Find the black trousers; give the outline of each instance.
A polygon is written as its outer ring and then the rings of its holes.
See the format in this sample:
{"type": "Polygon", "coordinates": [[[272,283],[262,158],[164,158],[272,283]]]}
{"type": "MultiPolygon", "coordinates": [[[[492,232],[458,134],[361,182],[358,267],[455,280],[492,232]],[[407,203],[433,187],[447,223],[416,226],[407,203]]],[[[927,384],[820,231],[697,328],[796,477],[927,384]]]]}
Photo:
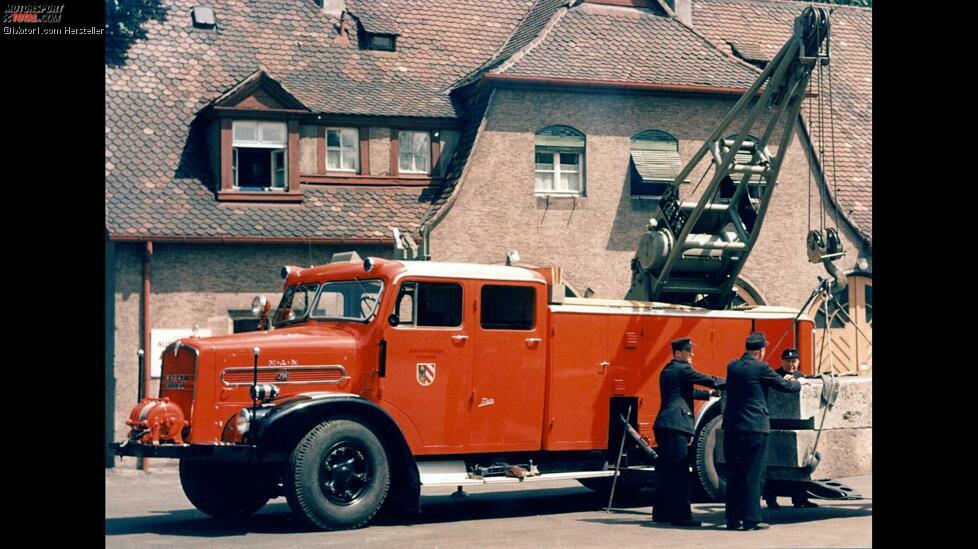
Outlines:
{"type": "Polygon", "coordinates": [[[653,512],[654,520],[661,522],[672,522],[685,521],[691,519],[688,450],[691,435],[671,429],[655,429],[655,435],[659,456],[656,465],[658,484],[653,512]]]}
{"type": "Polygon", "coordinates": [[[761,522],[760,505],[761,489],[764,475],[766,451],[768,439],[768,433],[732,431],[724,430],[724,453],[728,470],[726,490],[727,499],[725,514],[727,523],[732,524],[739,521],[748,522],[761,522]]]}

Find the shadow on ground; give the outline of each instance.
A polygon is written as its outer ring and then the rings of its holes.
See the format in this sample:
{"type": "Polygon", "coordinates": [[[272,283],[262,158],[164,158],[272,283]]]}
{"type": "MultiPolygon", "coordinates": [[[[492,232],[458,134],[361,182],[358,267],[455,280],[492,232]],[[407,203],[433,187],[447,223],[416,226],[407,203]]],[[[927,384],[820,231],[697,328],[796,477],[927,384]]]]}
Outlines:
{"type": "MultiPolygon", "coordinates": [[[[772,525],[781,525],[832,519],[872,516],[872,501],[853,501],[814,508],[799,509],[786,507],[776,511],[762,509],[762,516],[764,521],[772,525]]],[[[697,529],[718,529],[725,530],[724,504],[708,504],[694,507],[693,518],[702,522],[703,526],[697,529]]],[[[618,525],[628,524],[654,528],[673,529],[682,528],[665,524],[652,523],[647,514],[639,517],[627,516],[620,512],[616,512],[607,518],[581,518],[582,522],[618,525]]]]}
{"type": "MultiPolygon", "coordinates": [[[[422,496],[422,514],[412,517],[380,515],[370,523],[375,526],[420,525],[438,523],[572,513],[603,510],[608,503],[606,498],[582,488],[540,489],[519,493],[510,491],[472,494],[465,498],[446,496],[422,496]]],[[[144,516],[113,518],[106,519],[105,536],[117,536],[149,533],[177,536],[210,537],[242,535],[250,533],[282,533],[308,530],[301,523],[293,518],[284,499],[276,499],[260,512],[241,523],[223,523],[213,519],[196,510],[164,511],[144,516]]],[[[615,513],[649,517],[654,496],[652,491],[643,491],[628,497],[615,497],[615,513]]]]}
{"type": "MultiPolygon", "coordinates": [[[[371,522],[375,526],[423,525],[451,522],[603,511],[608,503],[606,497],[580,488],[557,488],[518,492],[509,491],[472,494],[464,499],[447,496],[422,496],[422,514],[412,517],[380,515],[371,522]]],[[[309,530],[292,516],[284,499],[276,499],[257,514],[240,523],[223,523],[210,518],[196,510],[162,511],[143,516],[106,519],[105,536],[116,536],[151,533],[170,536],[225,537],[255,533],[293,533],[309,530]]],[[[810,509],[785,508],[778,511],[764,510],[765,521],[773,525],[872,515],[872,505],[867,500],[810,509]]],[[[650,522],[654,491],[644,490],[628,497],[616,497],[614,509],[603,518],[581,518],[582,522],[662,528],[675,528],[668,525],[660,525],[650,522]]],[[[724,529],[724,504],[701,504],[694,507],[694,518],[703,521],[705,528],[724,529]]]]}

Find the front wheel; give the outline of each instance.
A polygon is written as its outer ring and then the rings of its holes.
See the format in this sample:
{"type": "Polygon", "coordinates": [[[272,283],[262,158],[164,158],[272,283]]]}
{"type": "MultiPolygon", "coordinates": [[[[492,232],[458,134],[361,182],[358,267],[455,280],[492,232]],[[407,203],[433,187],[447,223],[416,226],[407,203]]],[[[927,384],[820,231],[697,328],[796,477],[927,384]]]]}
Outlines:
{"type": "Polygon", "coordinates": [[[377,513],[386,498],[390,484],[389,466],[383,445],[370,429],[358,421],[346,419],[337,419],[324,422],[312,429],[299,443],[291,454],[285,487],[287,499],[294,514],[307,523],[324,530],[338,530],[362,527],[377,513]]]}
{"type": "Polygon", "coordinates": [[[722,427],[722,416],[718,415],[703,424],[697,433],[695,449],[695,466],[698,491],[710,501],[721,501],[725,499],[726,485],[726,470],[724,464],[718,463],[719,453],[723,450],[719,447],[717,432],[722,427]]]}

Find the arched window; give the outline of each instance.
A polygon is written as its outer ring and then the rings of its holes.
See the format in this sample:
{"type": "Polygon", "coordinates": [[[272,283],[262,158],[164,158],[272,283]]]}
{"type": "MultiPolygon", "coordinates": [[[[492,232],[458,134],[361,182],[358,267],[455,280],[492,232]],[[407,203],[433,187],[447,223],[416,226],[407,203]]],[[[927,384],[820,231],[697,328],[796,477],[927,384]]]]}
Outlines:
{"type": "Polygon", "coordinates": [[[544,128],[537,132],[535,150],[535,191],[538,193],[576,195],[584,195],[584,167],[585,137],[583,133],[569,126],[555,125],[544,128]]]}
{"type": "Polygon", "coordinates": [[[630,147],[631,157],[629,170],[631,195],[636,196],[659,198],[665,191],[671,185],[682,169],[683,165],[679,155],[678,142],[674,136],[659,130],[646,130],[633,136],[630,147]]]}
{"type": "Polygon", "coordinates": [[[742,276],[739,276],[734,286],[736,294],[731,304],[730,308],[735,310],[746,309],[767,304],[766,300],[758,289],[750,282],[742,276]]]}

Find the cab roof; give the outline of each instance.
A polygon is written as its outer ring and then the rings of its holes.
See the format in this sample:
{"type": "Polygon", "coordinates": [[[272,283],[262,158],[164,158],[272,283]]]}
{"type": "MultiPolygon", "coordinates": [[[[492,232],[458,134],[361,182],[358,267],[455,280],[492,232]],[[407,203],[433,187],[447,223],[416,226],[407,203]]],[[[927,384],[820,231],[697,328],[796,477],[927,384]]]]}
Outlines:
{"type": "MultiPolygon", "coordinates": [[[[540,274],[527,268],[498,265],[423,261],[402,261],[371,257],[370,260],[374,265],[370,272],[375,275],[387,276],[391,279],[402,276],[411,276],[456,279],[476,279],[538,283],[546,284],[546,279],[540,274]]],[[[362,260],[348,262],[339,262],[307,268],[298,268],[288,277],[287,284],[318,281],[325,276],[354,277],[365,278],[362,260]]]]}

